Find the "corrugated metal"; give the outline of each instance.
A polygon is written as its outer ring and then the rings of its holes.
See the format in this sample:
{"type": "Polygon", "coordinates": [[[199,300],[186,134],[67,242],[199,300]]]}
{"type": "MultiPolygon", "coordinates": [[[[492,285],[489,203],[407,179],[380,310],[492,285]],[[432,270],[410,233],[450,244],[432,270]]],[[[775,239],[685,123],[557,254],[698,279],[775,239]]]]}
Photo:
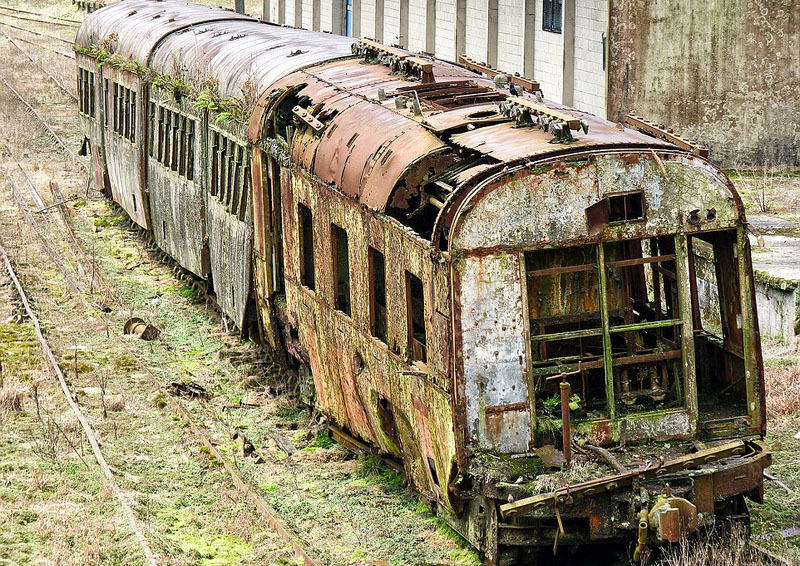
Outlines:
{"type": "Polygon", "coordinates": [[[218,82],[220,95],[241,97],[243,87],[256,89],[256,93],[260,94],[281,78],[303,68],[341,57],[351,56],[352,38],[279,26],[252,21],[225,21],[195,27],[167,37],[155,52],[151,64],[155,71],[162,73],[172,73],[176,62],[191,72],[211,74],[218,82]]]}
{"type": "Polygon", "coordinates": [[[492,157],[502,162],[509,162],[528,157],[538,156],[559,151],[585,149],[598,146],[612,146],[617,145],[634,146],[638,145],[675,147],[628,128],[620,129],[613,123],[590,116],[573,112],[571,113],[586,118],[590,128],[588,134],[578,133],[574,134],[576,140],[570,144],[551,143],[553,135],[533,127],[515,127],[513,123],[499,123],[452,135],[450,139],[455,145],[471,149],[492,157]]]}
{"type": "Polygon", "coordinates": [[[76,43],[86,48],[99,43],[115,32],[118,37],[114,51],[124,57],[146,64],[152,50],[165,36],[187,26],[197,25],[217,20],[255,21],[248,16],[241,15],[231,11],[183,2],[165,2],[154,0],[124,0],[91,13],[84,20],[77,33],[76,43]]]}

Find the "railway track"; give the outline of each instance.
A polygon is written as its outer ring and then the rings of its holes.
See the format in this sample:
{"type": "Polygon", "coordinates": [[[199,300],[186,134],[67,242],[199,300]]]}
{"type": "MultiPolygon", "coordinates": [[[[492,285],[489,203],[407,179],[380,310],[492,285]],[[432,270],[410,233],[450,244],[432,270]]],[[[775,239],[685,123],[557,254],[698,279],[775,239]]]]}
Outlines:
{"type": "Polygon", "coordinates": [[[0,17],[9,17],[17,20],[55,26],[72,30],[76,30],[80,24],[79,22],[69,23],[57,21],[48,21],[42,18],[48,18],[48,16],[41,14],[39,19],[16,15],[19,13],[24,13],[12,8],[0,6],[0,17]]]}
{"type": "MultiPolygon", "coordinates": [[[[113,287],[104,276],[90,265],[80,265],[89,257],[63,215],[61,230],[74,261],[66,262],[63,255],[53,249],[49,232],[60,229],[51,222],[44,227],[22,197],[22,192],[7,170],[6,177],[22,218],[36,235],[42,249],[67,282],[86,309],[99,310],[107,335],[135,361],[138,368],[147,375],[153,389],[163,395],[170,407],[181,420],[186,423],[197,441],[209,455],[222,464],[231,480],[243,497],[281,538],[290,545],[295,556],[307,566],[319,566],[323,563],[290,527],[271,505],[259,495],[249,483],[245,481],[234,465],[225,458],[210,440],[201,427],[180,402],[164,385],[149,366],[123,340],[122,334],[113,328],[104,312],[112,303],[116,309],[124,309],[125,305],[113,291],[113,287]],[[93,300],[87,289],[96,286],[102,289],[100,301],[93,300]],[[91,273],[95,280],[81,283],[91,273]]],[[[20,92],[9,85],[5,78],[0,76],[0,80],[47,132],[53,144],[69,156],[76,158],[68,149],[64,141],[45,121],[20,92]]],[[[55,204],[47,205],[41,195],[28,177],[21,163],[12,155],[18,169],[25,177],[31,199],[40,211],[51,208],[61,209],[64,205],[64,197],[59,198],[58,190],[53,193],[55,204]]],[[[39,329],[38,320],[31,310],[31,318],[39,329]]],[[[86,166],[77,160],[72,162],[86,170],[86,166]]],[[[18,289],[20,296],[23,292],[21,285],[18,289]]],[[[68,388],[63,393],[70,395],[68,388]]],[[[96,455],[99,462],[102,455],[96,455]]]]}
{"type": "MultiPolygon", "coordinates": [[[[171,394],[147,364],[123,341],[120,333],[113,331],[107,317],[103,317],[107,332],[136,362],[139,369],[146,373],[154,388],[164,395],[170,407],[189,427],[198,443],[225,468],[233,482],[245,498],[283,539],[292,546],[294,553],[305,565],[312,566],[322,563],[278,514],[242,477],[236,468],[216,448],[177,397],[171,394]]],[[[55,208],[62,216],[63,225],[73,261],[55,265],[67,279],[67,274],[77,282],[88,275],[88,255],[73,232],[64,214],[64,199],[57,190],[53,192],[53,204],[47,205],[27,175],[21,163],[12,156],[22,174],[25,175],[30,196],[40,211],[46,206],[55,208]]],[[[45,130],[55,146],[75,165],[88,172],[88,168],[67,146],[62,137],[55,132],[19,91],[13,88],[4,78],[0,77],[1,81],[45,130]]],[[[35,231],[42,234],[40,240],[42,247],[48,248],[47,231],[59,229],[53,223],[43,226],[39,224],[33,211],[26,207],[19,187],[14,187],[15,200],[25,221],[35,231]]],[[[114,294],[113,286],[100,272],[96,272],[97,283],[102,289],[103,305],[113,304],[118,308],[125,307],[119,296],[114,294]]],[[[791,564],[753,541],[749,546],[766,562],[774,564],[791,564]]],[[[10,274],[27,309],[30,305],[22,298],[24,290],[15,274],[5,250],[0,242],[0,254],[10,274]]],[[[97,308],[99,303],[91,299],[84,285],[76,284],[73,289],[87,307],[97,308]]],[[[34,312],[27,311],[40,334],[38,321],[34,312]]],[[[58,88],[75,99],[73,95],[57,83],[58,88]]],[[[55,81],[41,65],[39,70],[55,81]]],[[[52,353],[46,343],[42,343],[43,352],[47,348],[52,353]]],[[[70,392],[67,387],[64,394],[69,399],[70,392]]],[[[0,31],[5,36],[13,43],[13,38],[0,31]]],[[[173,269],[177,265],[170,259],[173,269]]],[[[66,387],[62,378],[62,390],[66,387]]],[[[64,261],[55,258],[56,263],[64,261]]],[[[56,256],[54,249],[49,252],[56,256]]],[[[43,45],[29,42],[40,47],[43,45]]],[[[26,54],[19,46],[15,45],[21,51],[26,54]]],[[[169,257],[162,253],[163,258],[169,257]]]]}
{"type": "Polygon", "coordinates": [[[27,28],[4,22],[0,22],[0,25],[20,31],[41,37],[57,41],[70,47],[71,48],[74,42],[54,35],[29,29],[27,28]]]}
{"type": "Polygon", "coordinates": [[[22,14],[33,15],[43,18],[47,18],[60,21],[61,22],[72,25],[76,27],[82,23],[82,21],[58,16],[51,16],[38,12],[5,5],[0,5],[0,11],[4,10],[9,12],[22,14]]]}
{"type": "Polygon", "coordinates": [[[16,40],[4,31],[0,29],[0,34],[4,37],[21,53],[44,74],[47,76],[50,81],[54,83],[59,90],[71,98],[72,102],[77,102],[77,96],[68,89],[37,60],[18,44],[16,40]]]}

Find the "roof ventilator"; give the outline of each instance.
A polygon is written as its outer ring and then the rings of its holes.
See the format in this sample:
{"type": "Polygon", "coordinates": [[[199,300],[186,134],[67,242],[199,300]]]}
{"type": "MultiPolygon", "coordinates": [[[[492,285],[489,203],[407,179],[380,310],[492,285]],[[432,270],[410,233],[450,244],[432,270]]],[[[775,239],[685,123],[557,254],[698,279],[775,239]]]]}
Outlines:
{"type": "Polygon", "coordinates": [[[519,73],[510,74],[494,68],[486,63],[479,63],[465,55],[459,55],[459,63],[468,69],[482,74],[492,79],[499,77],[505,77],[507,84],[521,87],[525,90],[532,93],[542,93],[539,82],[531,79],[520,76],[519,73]]]}
{"type": "Polygon", "coordinates": [[[357,55],[364,56],[366,60],[372,59],[379,63],[388,66],[393,72],[419,80],[424,84],[435,82],[432,62],[424,58],[415,56],[403,50],[387,46],[372,40],[362,39],[352,45],[352,52],[357,55]]]}
{"type": "Polygon", "coordinates": [[[681,136],[663,125],[650,122],[640,117],[633,115],[627,115],[626,120],[627,124],[641,132],[676,145],[682,149],[704,158],[707,158],[709,154],[709,149],[699,144],[695,141],[689,140],[681,136]]]}
{"type": "Polygon", "coordinates": [[[575,141],[571,133],[572,130],[583,130],[584,133],[588,133],[589,126],[587,121],[576,117],[550,108],[542,104],[536,103],[521,97],[512,97],[499,104],[500,112],[504,115],[512,119],[520,126],[531,126],[538,127],[554,136],[550,143],[569,143],[575,141]]]}

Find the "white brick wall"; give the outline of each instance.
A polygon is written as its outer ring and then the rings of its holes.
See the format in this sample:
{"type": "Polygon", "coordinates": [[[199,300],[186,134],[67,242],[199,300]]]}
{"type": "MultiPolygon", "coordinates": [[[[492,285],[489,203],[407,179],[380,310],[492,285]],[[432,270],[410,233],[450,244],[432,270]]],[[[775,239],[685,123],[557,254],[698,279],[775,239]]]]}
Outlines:
{"type": "Polygon", "coordinates": [[[385,0],[384,9],[384,43],[391,45],[399,43],[400,25],[400,4],[399,0],[385,0]]]}
{"type": "Polygon", "coordinates": [[[601,117],[606,118],[606,75],[603,69],[603,54],[602,35],[606,30],[608,18],[608,0],[576,0],[575,53],[575,68],[574,105],[578,108],[595,114],[601,117]]]}
{"type": "Polygon", "coordinates": [[[370,38],[374,39],[376,34],[375,33],[375,0],[361,0],[361,37],[370,38]]]}
{"type": "Polygon", "coordinates": [[[424,51],[426,47],[425,43],[426,29],[426,14],[427,0],[409,0],[409,16],[408,49],[412,51],[424,51]]]}
{"type": "Polygon", "coordinates": [[[302,9],[302,27],[309,30],[313,29],[313,0],[303,0],[302,9]]]}
{"type": "Polygon", "coordinates": [[[524,0],[498,0],[498,31],[497,68],[510,73],[518,72],[523,75],[524,31],[524,0]]]}
{"type": "Polygon", "coordinates": [[[487,0],[467,0],[466,35],[466,54],[470,57],[479,62],[486,62],[487,58],[488,24],[488,4],[487,0]]]}
{"type": "Polygon", "coordinates": [[[563,34],[552,33],[542,30],[542,2],[538,1],[536,7],[535,32],[535,44],[534,77],[540,84],[546,99],[558,102],[562,102],[563,72],[563,34]]]}
{"type": "Polygon", "coordinates": [[[435,53],[440,57],[447,60],[452,61],[456,61],[455,46],[455,40],[456,0],[437,0],[436,7],[437,15],[436,20],[437,24],[435,53]]]}
{"type": "Polygon", "coordinates": [[[321,8],[320,27],[320,31],[332,31],[332,2],[341,0],[321,0],[320,4],[321,8]]]}
{"type": "Polygon", "coordinates": [[[295,4],[294,0],[285,0],[285,22],[277,22],[283,24],[294,25],[295,19],[295,4]]]}

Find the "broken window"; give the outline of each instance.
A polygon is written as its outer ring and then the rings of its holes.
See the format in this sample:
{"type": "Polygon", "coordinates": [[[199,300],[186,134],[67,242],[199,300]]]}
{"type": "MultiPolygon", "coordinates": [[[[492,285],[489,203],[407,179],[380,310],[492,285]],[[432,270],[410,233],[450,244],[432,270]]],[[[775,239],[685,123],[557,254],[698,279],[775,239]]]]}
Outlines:
{"type": "Polygon", "coordinates": [[[387,340],[387,325],[385,275],[385,264],[384,255],[379,251],[369,246],[368,251],[369,255],[370,309],[370,322],[371,334],[385,343],[387,340]]]}
{"type": "Polygon", "coordinates": [[[79,68],[78,79],[78,96],[79,112],[89,117],[94,118],[96,114],[95,105],[95,73],[86,69],[79,68]]]}
{"type": "Polygon", "coordinates": [[[557,379],[549,379],[567,372],[572,392],[580,398],[573,410],[577,418],[609,417],[611,412],[622,414],[678,406],[682,401],[681,391],[682,383],[681,315],[678,298],[674,236],[661,237],[557,249],[526,252],[527,288],[531,335],[531,374],[537,394],[537,412],[557,418],[560,414],[557,379]]]}
{"type": "Polygon", "coordinates": [[[562,33],[562,6],[563,0],[543,0],[542,29],[545,31],[556,33],[562,33]]]}
{"type": "Polygon", "coordinates": [[[698,400],[701,424],[718,423],[737,418],[747,413],[740,282],[739,278],[737,236],[735,230],[694,235],[689,238],[689,266],[692,283],[693,318],[695,341],[698,400]]]}
{"type": "MultiPolygon", "coordinates": [[[[250,179],[250,169],[246,148],[221,132],[210,130],[211,163],[211,175],[210,192],[225,208],[231,214],[235,216],[240,220],[245,221],[249,207],[250,179]]],[[[188,137],[194,138],[194,127],[186,132],[188,137]]]]}
{"type": "Polygon", "coordinates": [[[195,123],[194,119],[187,117],[161,105],[151,102],[151,150],[150,154],[166,168],[176,172],[188,180],[193,180],[194,174],[194,160],[195,152],[194,139],[195,123]]]}
{"type": "Polygon", "coordinates": [[[348,239],[346,231],[335,224],[331,224],[332,255],[333,263],[334,285],[334,302],[335,308],[349,316],[351,312],[350,281],[348,239]]]}
{"type": "Polygon", "coordinates": [[[677,406],[681,400],[682,375],[681,314],[679,304],[674,235],[644,239],[607,243],[605,248],[609,333],[617,413],[635,412],[677,406]]]}
{"type": "Polygon", "coordinates": [[[298,226],[300,261],[300,276],[302,285],[313,291],[315,287],[314,258],[314,248],[312,224],[312,214],[310,209],[302,203],[298,203],[298,226]]]}
{"type": "Polygon", "coordinates": [[[547,378],[564,372],[576,370],[580,361],[582,372],[569,378],[573,393],[580,396],[581,402],[576,411],[576,416],[587,417],[606,416],[606,392],[604,370],[604,343],[602,332],[597,246],[592,245],[557,249],[525,252],[531,341],[531,374],[536,392],[538,414],[560,417],[558,396],[560,387],[556,381],[547,378]]]}
{"type": "Polygon", "coordinates": [[[603,230],[610,223],[631,221],[645,219],[645,204],[643,192],[639,191],[609,195],[586,209],[587,226],[589,234],[596,234],[603,230]]]}
{"type": "MultiPolygon", "coordinates": [[[[135,135],[136,123],[136,92],[120,84],[113,83],[112,94],[112,115],[110,120],[113,131],[128,140],[135,143],[136,139],[135,135]]],[[[105,88],[107,96],[109,86],[107,81],[105,88]]],[[[106,123],[109,124],[109,118],[107,113],[106,118],[106,123]]]]}
{"type": "Polygon", "coordinates": [[[412,361],[426,362],[426,344],[424,287],[422,281],[410,272],[406,271],[406,291],[408,334],[409,351],[412,361]]]}

